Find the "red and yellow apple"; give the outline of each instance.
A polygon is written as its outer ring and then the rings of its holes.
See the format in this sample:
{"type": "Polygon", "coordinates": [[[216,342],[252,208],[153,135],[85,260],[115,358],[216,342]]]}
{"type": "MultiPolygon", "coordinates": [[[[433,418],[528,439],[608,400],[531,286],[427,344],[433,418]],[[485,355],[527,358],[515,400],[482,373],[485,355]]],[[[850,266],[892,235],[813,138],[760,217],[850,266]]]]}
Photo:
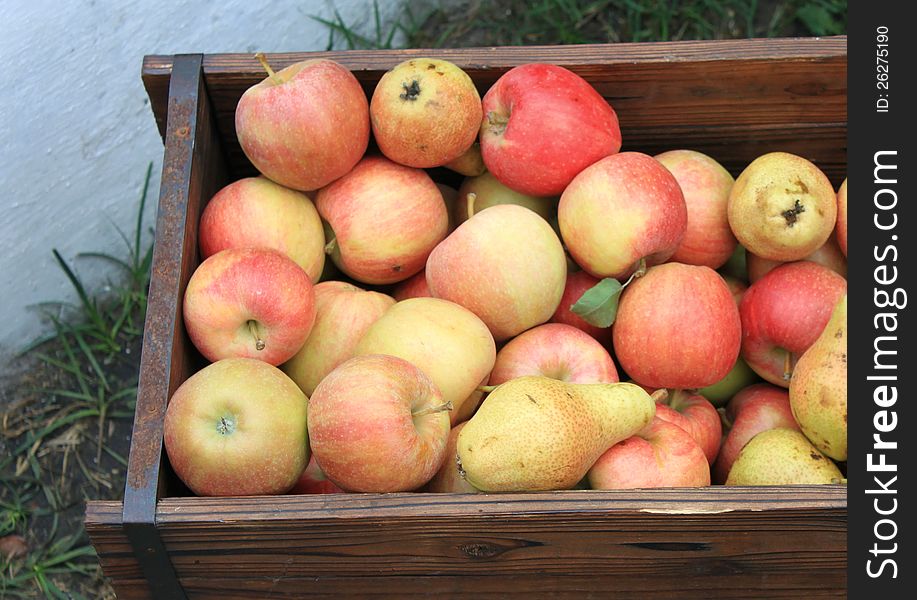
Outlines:
{"type": "MultiPolygon", "coordinates": [[[[833,234],[827,242],[803,259],[823,265],[845,278],[847,277],[847,260],[833,234]]],[[[753,283],[777,266],[786,263],[763,258],[748,252],[747,257],[747,266],[749,281],[753,283]]]]}

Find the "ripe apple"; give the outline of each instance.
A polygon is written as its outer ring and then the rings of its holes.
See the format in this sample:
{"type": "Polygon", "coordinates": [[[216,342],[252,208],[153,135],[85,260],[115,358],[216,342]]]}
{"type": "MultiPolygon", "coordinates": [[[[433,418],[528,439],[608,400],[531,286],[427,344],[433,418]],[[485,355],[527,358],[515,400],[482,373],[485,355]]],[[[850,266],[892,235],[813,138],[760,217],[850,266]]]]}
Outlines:
{"type": "MultiPolygon", "coordinates": [[[[845,278],[847,277],[847,260],[833,234],[825,244],[803,259],[821,264],[845,278]]],[[[752,284],[777,266],[785,263],[760,257],[750,253],[747,256],[747,265],[749,280],[752,284]]]]}
{"type": "Polygon", "coordinates": [[[559,306],[551,318],[551,322],[567,324],[578,328],[591,336],[606,348],[612,348],[612,331],[611,327],[602,328],[588,323],[580,316],[572,312],[571,307],[578,302],[584,293],[599,283],[598,279],[584,271],[568,271],[565,288],[559,306]]]}
{"type": "Polygon", "coordinates": [[[167,406],[164,422],[164,443],[172,468],[193,493],[203,496],[281,494],[290,489],[300,477],[309,459],[309,445],[307,435],[307,398],[293,381],[276,368],[260,360],[244,358],[229,358],[212,363],[190,377],[176,389],[167,406]]]}
{"type": "Polygon", "coordinates": [[[740,243],[752,254],[778,261],[790,261],[803,259],[825,243],[835,227],[837,210],[837,197],[829,180],[817,166],[804,158],[784,152],[773,152],[758,157],[747,166],[737,179],[731,190],[728,202],[728,215],[730,226],[740,243]]]}
{"type": "Polygon", "coordinates": [[[275,73],[261,54],[260,59],[268,74],[267,78],[247,90],[239,100],[235,113],[235,129],[242,150],[259,172],[277,183],[301,191],[317,190],[346,174],[356,165],[367,149],[370,130],[369,107],[365,93],[352,73],[336,62],[325,59],[306,60],[289,66],[275,73]]]}
{"type": "Polygon", "coordinates": [[[635,380],[653,388],[696,389],[718,382],[732,369],[738,356],[742,334],[739,313],[732,295],[721,276],[708,267],[668,263],[650,268],[643,277],[634,280],[622,293],[613,330],[613,346],[619,366],[635,380]]]}
{"type": "Polygon", "coordinates": [[[323,270],[325,259],[325,241],[321,220],[316,209],[307,195],[280,185],[264,177],[251,177],[236,181],[222,188],[207,204],[201,216],[199,227],[199,242],[202,259],[228,248],[255,247],[271,248],[286,255],[304,269],[313,282],[317,281],[323,270]]]}
{"type": "Polygon", "coordinates": [[[307,273],[289,258],[274,250],[259,248],[225,249],[204,260],[193,273],[186,288],[183,301],[183,314],[186,330],[196,348],[210,361],[233,357],[256,358],[276,366],[288,360],[303,346],[313,327],[316,311],[313,285],[307,273]]]}
{"type": "Polygon", "coordinates": [[[451,62],[429,58],[415,58],[402,62],[384,74],[377,83],[370,104],[370,113],[373,135],[383,154],[391,160],[410,167],[427,168],[445,165],[463,155],[476,140],[482,117],[481,100],[473,81],[464,71],[451,62]]]}
{"type": "Polygon", "coordinates": [[[737,393],[744,388],[758,381],[759,377],[757,375],[740,356],[733,367],[725,377],[716,383],[698,390],[698,393],[709,400],[714,406],[719,407],[724,405],[737,393]]]}
{"type": "Polygon", "coordinates": [[[722,439],[722,427],[719,414],[714,406],[705,398],[698,394],[686,392],[682,390],[674,390],[665,401],[657,401],[657,417],[680,427],[686,431],[695,441],[702,450],[708,463],[712,464],[716,458],[722,439]]]}
{"type": "Polygon", "coordinates": [[[291,494],[314,494],[343,493],[344,491],[327,478],[319,466],[313,455],[310,459],[308,464],[302,475],[294,486],[286,493],[291,494]]]}
{"type": "Polygon", "coordinates": [[[566,259],[562,244],[549,224],[531,210],[515,205],[497,205],[483,210],[461,225],[431,252],[426,265],[426,278],[431,293],[435,296],[460,304],[478,316],[487,325],[496,341],[506,340],[536,325],[546,322],[555,312],[562,296],[566,280],[566,259]]]}
{"type": "Polygon", "coordinates": [[[314,287],[315,297],[316,317],[311,333],[300,350],[289,360],[282,365],[282,370],[296,382],[307,396],[311,396],[318,383],[330,372],[339,365],[353,356],[355,348],[367,329],[396,302],[392,297],[375,291],[366,291],[349,283],[338,281],[321,282],[314,287]]]}
{"type": "Polygon", "coordinates": [[[506,186],[523,194],[542,197],[559,195],[579,172],[600,159],[618,152],[621,145],[621,135],[616,113],[606,100],[584,79],[563,67],[548,64],[532,63],[513,68],[500,77],[487,92],[482,101],[484,115],[480,130],[480,140],[483,159],[488,170],[506,186]]]}
{"type": "Polygon", "coordinates": [[[741,300],[748,288],[748,284],[741,280],[728,275],[723,277],[724,281],[732,294],[737,306],[741,303],[741,300]]]}
{"type": "Polygon", "coordinates": [[[450,427],[449,407],[434,384],[419,368],[395,356],[366,355],[352,358],[339,366],[320,382],[309,401],[308,431],[312,450],[321,469],[331,481],[346,491],[379,493],[415,490],[429,481],[443,464],[450,427]]]}
{"type": "Polygon", "coordinates": [[[467,421],[456,425],[451,429],[446,446],[445,459],[440,469],[425,487],[423,491],[434,493],[476,493],[480,491],[469,483],[461,474],[458,468],[457,455],[457,437],[467,421]]]}
{"type": "Polygon", "coordinates": [[[730,173],[715,160],[707,155],[691,150],[673,150],[655,156],[674,176],[682,190],[687,208],[687,225],[684,237],[670,260],[676,262],[706,266],[716,269],[725,264],[736,248],[737,241],[730,228],[727,213],[727,203],[734,180],[730,173]]]}
{"type": "Polygon", "coordinates": [[[549,222],[556,216],[557,198],[535,197],[517,192],[504,185],[490,172],[486,172],[480,176],[467,178],[463,182],[458,191],[457,201],[454,207],[453,220],[458,225],[468,220],[470,214],[475,214],[491,206],[506,204],[514,204],[529,208],[549,222]],[[469,206],[468,197],[472,193],[476,195],[469,206]]]}
{"type": "Polygon", "coordinates": [[[485,324],[470,311],[457,304],[437,298],[415,298],[397,302],[368,328],[354,350],[354,356],[381,354],[396,356],[408,361],[422,370],[432,381],[442,395],[444,401],[452,403],[453,409],[450,416],[454,424],[465,402],[488,376],[494,365],[496,350],[493,338],[485,324]]]}
{"type": "Polygon", "coordinates": [[[844,179],[837,193],[837,200],[838,206],[837,213],[836,236],[839,246],[845,257],[847,256],[847,178],[844,179]]]}
{"type": "Polygon", "coordinates": [[[662,263],[669,259],[681,242],[686,231],[687,211],[683,194],[675,177],[660,163],[648,155],[636,152],[622,152],[598,161],[578,174],[562,194],[558,207],[558,217],[561,234],[568,251],[577,264],[596,277],[624,277],[637,270],[642,261],[648,266],[662,263]]]}
{"type": "Polygon", "coordinates": [[[713,465],[713,482],[720,484],[725,483],[729,472],[742,447],[759,432],[779,427],[800,430],[792,413],[787,390],[767,383],[758,383],[745,388],[735,395],[726,406],[724,420],[727,426],[727,431],[716,461],[713,465]]]}
{"type": "Polygon", "coordinates": [[[405,300],[410,298],[431,297],[431,294],[427,285],[425,270],[423,270],[407,279],[397,284],[392,291],[392,297],[397,301],[405,300]]]}
{"type": "Polygon", "coordinates": [[[489,380],[490,385],[498,385],[515,378],[530,375],[540,375],[572,383],[613,383],[619,380],[613,360],[605,348],[592,337],[573,326],[555,323],[547,323],[528,330],[509,341],[497,354],[496,361],[489,380]]]}
{"type": "Polygon", "coordinates": [[[650,424],[635,435],[613,446],[603,454],[588,472],[587,477],[591,489],[619,489],[673,487],[698,487],[710,485],[710,468],[702,450],[691,436],[681,428],[656,416],[650,424]]]}
{"type": "Polygon", "coordinates": [[[371,284],[388,284],[404,280],[422,270],[430,252],[447,235],[448,215],[441,193],[426,171],[403,166],[381,157],[366,157],[352,171],[317,193],[316,208],[330,228],[328,250],[333,261],[344,273],[361,282],[371,284]]]}
{"type": "Polygon", "coordinates": [[[742,328],[742,357],[755,372],[767,381],[784,388],[788,387],[795,361],[818,338],[828,321],[834,307],[847,290],[847,280],[826,267],[810,261],[795,261],[778,266],[750,286],[740,305],[742,328]]]}

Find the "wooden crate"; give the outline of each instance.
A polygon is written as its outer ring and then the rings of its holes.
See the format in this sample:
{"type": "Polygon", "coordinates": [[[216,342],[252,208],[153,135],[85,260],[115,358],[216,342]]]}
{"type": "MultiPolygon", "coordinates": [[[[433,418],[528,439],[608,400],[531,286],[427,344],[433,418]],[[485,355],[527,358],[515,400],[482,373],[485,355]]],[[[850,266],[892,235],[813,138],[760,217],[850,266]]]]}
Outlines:
{"type": "MultiPolygon", "coordinates": [[[[88,503],[85,527],[120,598],[404,597],[434,594],[446,597],[521,597],[762,598],[844,596],[846,589],[847,500],[844,486],[676,489],[645,491],[576,491],[518,494],[366,494],[215,499],[190,497],[164,460],[162,433],[166,401],[181,382],[204,364],[184,333],[180,311],[183,291],[198,259],[197,220],[208,199],[229,181],[254,173],[236,141],[232,115],[242,92],[265,76],[251,54],[146,56],[142,74],[165,145],[159,211],[138,397],[124,501],[88,503]]],[[[764,151],[783,150],[806,156],[824,169],[836,186],[845,177],[847,121],[847,38],[823,38],[440,50],[368,51],[310,54],[332,58],[351,68],[369,93],[384,71],[409,57],[432,56],[453,61],[468,72],[482,92],[510,67],[531,61],[565,65],[591,82],[617,109],[626,149],[654,153],[673,148],[694,148],[715,157],[735,174],[764,151]]],[[[274,54],[268,58],[276,69],[304,58],[305,54],[274,54]]]]}

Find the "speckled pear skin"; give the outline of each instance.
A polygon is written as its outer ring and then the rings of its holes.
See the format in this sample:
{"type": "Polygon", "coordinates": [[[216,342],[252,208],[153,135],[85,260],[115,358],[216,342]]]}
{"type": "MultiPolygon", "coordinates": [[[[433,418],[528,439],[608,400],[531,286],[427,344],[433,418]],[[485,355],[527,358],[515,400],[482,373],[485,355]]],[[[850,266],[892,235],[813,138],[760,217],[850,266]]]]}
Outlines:
{"type": "Polygon", "coordinates": [[[596,384],[572,384],[540,376],[524,376],[504,383],[491,392],[458,436],[457,451],[461,468],[467,481],[480,490],[494,492],[561,490],[574,487],[608,448],[633,435],[651,422],[655,414],[655,403],[648,393],[637,385],[626,383],[596,384]]]}
{"type": "Polygon", "coordinates": [[[834,460],[846,461],[848,456],[847,433],[847,298],[845,294],[835,308],[827,325],[815,343],[804,353],[795,366],[789,388],[789,395],[792,412],[802,431],[815,447],[834,460]]]}
{"type": "Polygon", "coordinates": [[[842,483],[843,475],[834,463],[815,448],[801,432],[785,428],[775,428],[757,434],[744,446],[729,473],[725,485],[778,485],[842,483]]]}

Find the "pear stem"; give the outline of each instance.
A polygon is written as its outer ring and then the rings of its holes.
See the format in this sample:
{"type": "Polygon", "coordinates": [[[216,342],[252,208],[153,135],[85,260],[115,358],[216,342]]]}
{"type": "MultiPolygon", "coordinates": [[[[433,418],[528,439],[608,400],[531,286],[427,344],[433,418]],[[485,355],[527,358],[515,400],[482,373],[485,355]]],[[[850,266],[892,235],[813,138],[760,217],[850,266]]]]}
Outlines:
{"type": "Polygon", "coordinates": [[[428,407],[426,407],[415,412],[412,411],[412,417],[417,417],[424,416],[429,414],[447,411],[451,411],[453,409],[453,405],[451,401],[448,401],[440,405],[428,407]]]}
{"type": "Polygon", "coordinates": [[[260,337],[257,324],[255,320],[249,320],[247,323],[250,332],[255,341],[255,347],[257,351],[262,351],[265,347],[265,343],[260,337]]]}
{"type": "Polygon", "coordinates": [[[279,85],[283,84],[282,79],[276,74],[267,61],[265,54],[262,52],[256,52],[255,57],[260,63],[267,73],[269,78],[275,85],[279,85]]]}
{"type": "Polygon", "coordinates": [[[656,390],[650,395],[654,402],[659,403],[664,401],[668,398],[669,394],[668,390],[664,388],[656,390]]]}
{"type": "Polygon", "coordinates": [[[793,356],[791,352],[785,350],[783,379],[788,382],[791,378],[793,369],[793,356]]]}
{"type": "Polygon", "coordinates": [[[476,194],[472,192],[467,194],[466,201],[466,205],[467,219],[471,219],[475,214],[474,210],[474,206],[476,198],[476,194]]]}
{"type": "Polygon", "coordinates": [[[477,391],[485,393],[489,393],[495,390],[498,386],[494,385],[484,385],[476,387],[476,391],[477,391]]]}
{"type": "Polygon", "coordinates": [[[332,255],[337,248],[336,237],[334,237],[329,241],[327,242],[324,248],[325,255],[332,255]]]}

